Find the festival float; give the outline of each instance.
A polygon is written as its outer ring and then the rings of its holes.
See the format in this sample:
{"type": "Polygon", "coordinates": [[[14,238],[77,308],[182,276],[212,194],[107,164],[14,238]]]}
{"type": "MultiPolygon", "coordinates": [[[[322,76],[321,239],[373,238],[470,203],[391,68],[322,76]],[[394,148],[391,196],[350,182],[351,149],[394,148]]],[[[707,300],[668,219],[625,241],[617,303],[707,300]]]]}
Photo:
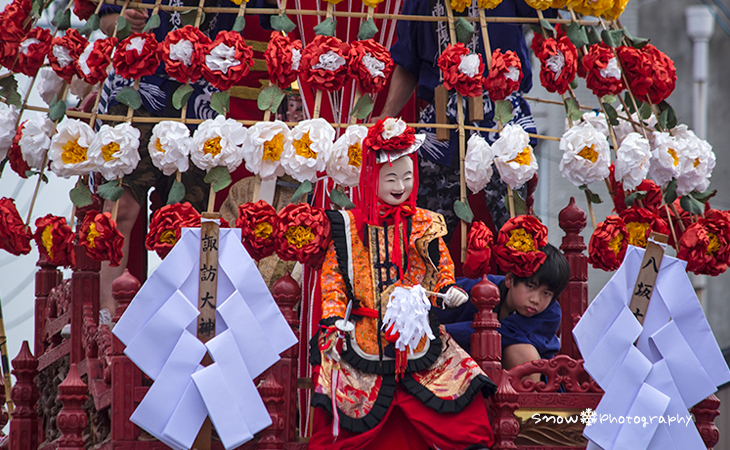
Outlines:
{"type": "Polygon", "coordinates": [[[533,17],[505,17],[493,14],[501,0],[449,1],[436,15],[401,15],[402,1],[280,0],[276,5],[185,3],[75,0],[57,8],[50,31],[37,25],[54,1],[15,0],[5,8],[0,33],[0,153],[4,170],[48,184],[47,172],[78,179],[69,196],[74,211],[69,219],[30,209],[23,219],[11,198],[0,198],[0,248],[16,256],[28,255],[34,241],[40,255],[35,282],[35,336],[12,361],[12,381],[6,354],[3,361],[5,409],[0,417],[10,427],[0,446],[11,449],[305,449],[312,432],[312,375],[308,347],[321,317],[319,272],[332,234],[325,210],[347,210],[359,204],[363,143],[384,102],[394,64],[390,54],[399,21],[428,22],[446,36],[434,65],[440,71],[433,124],[417,123],[412,102],[401,115],[417,131],[428,128],[439,141],[456,136],[460,177],[458,198],[449,199],[460,222],[449,247],[458,270],[477,278],[496,271],[510,232],[522,236],[509,257],[527,260],[544,239],[530,227],[538,169],[533,147],[539,140],[559,140],[561,174],[584,193],[586,214],[574,199],[560,212],[561,248],[571,267],[570,282],[561,297],[560,353],[552,359],[534,361],[506,370],[502,367],[496,287],[485,278],[472,290],[471,301],[477,308],[470,355],[497,388],[487,402],[496,449],[661,448],[712,448],[718,441],[716,388],[730,380],[730,374],[686,274],[718,275],[726,271],[730,259],[730,213],[711,208],[709,184],[716,157],[711,146],[679,121],[667,100],[677,83],[674,62],[646,39],[631,35],[619,22],[627,0],[526,0],[533,17]],[[520,59],[511,50],[493,49],[487,29],[501,22],[531,26],[540,82],[555,97],[530,100],[562,105],[567,123],[563,136],[546,136],[525,129],[515,118],[515,94],[524,75],[520,59]],[[157,203],[149,223],[141,213],[124,256],[124,238],[116,226],[123,179],[139,165],[141,150],[172,183],[165,204],[157,203]],[[174,115],[139,114],[145,98],[141,78],[155,73],[161,62],[176,86],[170,93],[174,115]],[[509,187],[503,201],[513,220],[501,232],[469,196],[481,192],[494,175],[509,187]],[[119,20],[107,38],[98,32],[103,9],[109,5],[146,12],[143,32],[133,34],[128,20],[119,20]],[[117,266],[127,257],[127,270],[109,285],[117,309],[105,317],[100,292],[101,263],[117,266]],[[658,421],[635,428],[618,421],[603,424],[603,416],[683,416],[691,413],[695,423],[679,427],[658,421]],[[203,211],[183,201],[187,190],[181,179],[193,166],[204,172],[203,211]],[[190,118],[190,96],[206,82],[213,118],[190,118]],[[616,274],[588,307],[588,265],[616,274]],[[123,79],[115,95],[122,108],[101,113],[105,81],[112,70],[123,79]],[[604,183],[616,212],[598,222],[592,207],[604,183]],[[231,25],[210,39],[201,32],[211,14],[227,15],[231,25]],[[177,17],[180,26],[160,40],[154,37],[163,13],[177,17]],[[154,272],[146,274],[145,248],[164,259],[154,272]],[[596,99],[589,106],[578,101],[574,90],[583,83],[596,99]],[[140,124],[151,124],[148,148],[140,149],[140,124]],[[45,106],[29,102],[32,89],[42,90],[45,106]],[[19,88],[19,73],[33,80],[25,91],[19,88]],[[590,222],[593,232],[587,245],[580,233],[590,222]],[[72,268],[71,278],[62,279],[61,267],[72,268]],[[479,126],[486,116],[495,126],[479,126]]]}

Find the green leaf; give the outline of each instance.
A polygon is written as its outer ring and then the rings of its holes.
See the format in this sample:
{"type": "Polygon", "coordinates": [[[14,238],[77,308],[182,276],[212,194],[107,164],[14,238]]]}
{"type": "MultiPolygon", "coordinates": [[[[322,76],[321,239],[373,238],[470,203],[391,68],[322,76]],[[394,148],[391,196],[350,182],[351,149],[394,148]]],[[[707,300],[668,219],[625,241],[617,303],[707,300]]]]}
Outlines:
{"type": "Polygon", "coordinates": [[[567,98],[565,103],[567,111],[568,116],[574,121],[579,121],[582,117],[583,114],[580,108],[576,99],[572,97],[567,98]]]}
{"type": "Polygon", "coordinates": [[[588,198],[591,203],[595,204],[599,204],[603,203],[599,195],[590,190],[586,185],[581,185],[578,189],[582,190],[587,193],[588,198]]]}
{"type": "Polygon", "coordinates": [[[607,94],[602,97],[601,102],[605,104],[609,104],[609,105],[614,103],[618,100],[616,96],[611,94],[607,94]]]}
{"type": "Polygon", "coordinates": [[[66,9],[62,7],[57,10],[57,11],[51,23],[60,30],[66,30],[70,28],[71,24],[71,13],[70,9],[66,9]]]}
{"type": "Polygon", "coordinates": [[[330,192],[330,200],[337,205],[344,209],[352,209],[356,206],[352,202],[349,197],[348,197],[340,191],[336,189],[332,189],[330,192]]]}
{"type": "Polygon", "coordinates": [[[242,32],[244,30],[246,22],[245,20],[245,16],[242,15],[237,17],[232,28],[232,31],[238,32],[242,32]]]}
{"type": "Polygon", "coordinates": [[[574,79],[570,81],[570,87],[575,90],[576,89],[578,88],[578,79],[576,78],[572,78],[574,79]]]}
{"type": "Polygon", "coordinates": [[[295,191],[291,198],[292,203],[298,202],[301,197],[306,195],[313,191],[313,184],[309,180],[305,180],[295,191]]]}
{"type": "MultiPolygon", "coordinates": [[[[194,26],[197,18],[198,10],[196,9],[192,9],[181,13],[181,20],[182,26],[189,25],[194,26]]],[[[201,11],[201,16],[200,21],[201,25],[205,20],[205,16],[206,16],[205,12],[201,11]]]]}
{"type": "Polygon", "coordinates": [[[72,188],[69,195],[72,202],[77,208],[82,208],[90,205],[93,203],[92,199],[91,192],[86,184],[82,183],[79,178],[74,188],[72,188]]]}
{"type": "Polygon", "coordinates": [[[124,191],[124,187],[120,186],[118,180],[113,180],[99,186],[98,185],[97,191],[98,195],[103,198],[110,201],[117,201],[122,195],[124,191]]]}
{"type": "Polygon", "coordinates": [[[54,121],[58,121],[62,119],[65,115],[66,109],[66,105],[65,101],[59,100],[54,100],[49,107],[49,111],[48,115],[50,120],[54,121]]]}
{"type": "Polygon", "coordinates": [[[647,194],[648,191],[637,191],[625,196],[624,200],[627,207],[629,207],[633,206],[634,202],[637,200],[641,200],[645,198],[647,194]]]}
{"type": "MultiPolygon", "coordinates": [[[[525,201],[519,194],[518,190],[513,190],[513,198],[512,200],[514,204],[515,209],[514,216],[524,215],[527,214],[527,206],[525,201]]],[[[506,194],[503,200],[506,208],[509,213],[510,211],[509,200],[509,196],[506,194]]]]}
{"type": "Polygon", "coordinates": [[[619,124],[618,118],[618,114],[614,107],[611,104],[607,103],[603,103],[603,106],[606,112],[607,117],[609,122],[612,126],[618,126],[619,124]]]}
{"type": "Polygon", "coordinates": [[[513,117],[513,108],[511,102],[507,100],[499,100],[495,102],[495,118],[503,124],[508,123],[513,117]]]}
{"type": "Polygon", "coordinates": [[[717,194],[717,190],[706,190],[708,191],[700,192],[694,191],[689,194],[690,195],[695,199],[703,203],[706,203],[713,197],[717,194]]]}
{"type": "Polygon", "coordinates": [[[639,115],[642,120],[647,120],[652,115],[652,111],[651,106],[647,103],[642,103],[640,107],[639,108],[639,115]]]}
{"type": "Polygon", "coordinates": [[[591,26],[592,27],[586,27],[586,31],[588,39],[589,44],[592,45],[602,42],[595,28],[591,26]]]}
{"type": "Polygon", "coordinates": [[[31,14],[35,17],[40,17],[41,13],[40,9],[43,6],[44,2],[43,0],[33,0],[31,14]]]}
{"type": "Polygon", "coordinates": [[[142,106],[141,97],[138,91],[131,87],[125,87],[119,91],[115,98],[119,102],[125,105],[130,107],[135,110],[140,108],[142,106]]]}
{"type": "Polygon", "coordinates": [[[468,203],[461,200],[456,200],[454,203],[454,211],[457,217],[467,223],[472,223],[473,219],[474,219],[474,215],[468,203]]]}
{"type": "Polygon", "coordinates": [[[588,36],[584,27],[582,27],[578,22],[572,22],[566,29],[566,33],[570,40],[575,46],[576,48],[580,48],[589,44],[588,36]]]}
{"type": "Polygon", "coordinates": [[[371,18],[367,20],[362,22],[360,29],[357,36],[358,40],[365,40],[373,38],[377,34],[379,30],[375,24],[374,20],[371,18]]]}
{"type": "Polygon", "coordinates": [[[271,85],[262,90],[259,95],[257,101],[258,108],[262,111],[270,110],[272,113],[277,111],[285,95],[284,91],[275,85],[271,85]]]}
{"type": "Polygon", "coordinates": [[[230,91],[225,91],[221,92],[216,92],[212,94],[211,99],[211,108],[215,111],[222,115],[226,115],[229,109],[230,91]]]}
{"type": "Polygon", "coordinates": [[[456,37],[458,42],[466,44],[471,41],[472,37],[474,34],[474,26],[463,17],[460,17],[456,20],[455,25],[456,37]]]}
{"type": "Polygon", "coordinates": [[[22,101],[19,93],[18,92],[18,85],[14,75],[10,74],[9,76],[6,76],[0,79],[0,97],[4,98],[6,104],[17,106],[15,107],[20,107],[22,101]]]}
{"type": "Polygon", "coordinates": [[[78,31],[83,35],[88,36],[99,28],[100,20],[98,14],[94,14],[88,18],[83,27],[78,31]]]}
{"type": "Polygon", "coordinates": [[[41,173],[40,171],[34,170],[30,169],[32,170],[26,170],[24,175],[28,178],[33,177],[31,176],[39,175],[44,183],[48,183],[49,182],[48,177],[44,174],[46,173],[41,173]]]}
{"type": "Polygon", "coordinates": [[[119,40],[123,40],[131,34],[131,26],[127,20],[123,16],[119,16],[117,20],[117,33],[116,35],[119,40]]]}
{"type": "Polygon", "coordinates": [[[540,25],[536,23],[529,23],[528,25],[533,32],[538,35],[542,35],[542,29],[540,25]]]}
{"type": "Polygon", "coordinates": [[[543,29],[547,31],[552,35],[555,31],[555,30],[553,26],[548,20],[544,19],[542,19],[541,21],[540,19],[540,24],[543,29]]]}
{"type": "Polygon", "coordinates": [[[623,30],[603,30],[601,33],[601,37],[604,43],[613,48],[617,47],[621,45],[621,41],[623,37],[623,30]]]}
{"type": "Polygon", "coordinates": [[[174,181],[169,192],[167,202],[168,205],[176,203],[180,203],[183,199],[185,195],[186,191],[183,183],[178,181],[174,181]]]}
{"type": "Polygon", "coordinates": [[[677,119],[676,114],[672,106],[666,101],[662,101],[658,106],[662,113],[667,112],[666,121],[666,128],[669,129],[676,127],[677,123],[677,119]]]}
{"type": "Polygon", "coordinates": [[[688,212],[695,214],[700,215],[704,213],[705,208],[704,204],[696,199],[689,195],[686,195],[680,198],[680,204],[683,209],[688,212]]]}
{"type": "Polygon", "coordinates": [[[660,113],[658,121],[658,124],[662,130],[667,128],[667,123],[669,110],[665,109],[660,113]]]}
{"type": "Polygon", "coordinates": [[[637,37],[632,36],[628,29],[622,28],[623,33],[630,43],[634,48],[639,49],[643,48],[649,41],[649,39],[637,37]]]}
{"type": "Polygon", "coordinates": [[[664,194],[664,202],[671,205],[677,198],[676,190],[677,186],[677,179],[672,179],[667,185],[664,194]]]}
{"type": "Polygon", "coordinates": [[[227,167],[223,166],[217,166],[209,171],[204,178],[204,182],[210,184],[214,192],[217,192],[225,188],[230,185],[231,181],[231,177],[227,167]]]}
{"type": "Polygon", "coordinates": [[[277,31],[282,31],[286,33],[290,33],[292,31],[296,28],[295,24],[290,20],[286,14],[276,15],[272,16],[270,20],[270,24],[273,29],[277,31]]]}
{"type": "Polygon", "coordinates": [[[636,111],[634,107],[634,103],[632,102],[630,93],[627,91],[625,94],[624,99],[624,103],[627,107],[629,115],[630,114],[634,114],[636,111]]]}
{"type": "Polygon", "coordinates": [[[172,104],[174,108],[178,110],[182,109],[183,105],[187,104],[189,98],[194,90],[192,86],[188,84],[180,85],[173,94],[172,99],[172,104]]]}
{"type": "Polygon", "coordinates": [[[354,116],[361,120],[364,120],[372,113],[374,105],[372,99],[369,95],[362,95],[357,101],[349,115],[354,116]]]}
{"type": "Polygon", "coordinates": [[[321,22],[313,28],[316,35],[327,36],[334,36],[336,27],[336,21],[331,17],[321,22]]]}
{"type": "Polygon", "coordinates": [[[160,18],[158,14],[155,14],[149,18],[143,29],[144,33],[148,32],[157,28],[160,26],[161,22],[160,18]]]}

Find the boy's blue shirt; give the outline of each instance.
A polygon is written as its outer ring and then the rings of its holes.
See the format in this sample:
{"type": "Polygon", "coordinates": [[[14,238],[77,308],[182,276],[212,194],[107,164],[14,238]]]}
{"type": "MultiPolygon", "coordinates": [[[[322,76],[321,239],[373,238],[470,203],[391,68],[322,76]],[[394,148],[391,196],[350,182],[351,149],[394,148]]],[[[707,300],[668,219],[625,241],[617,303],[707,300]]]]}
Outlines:
{"type": "MultiPolygon", "coordinates": [[[[553,358],[560,348],[560,342],[556,334],[559,328],[561,320],[561,309],[557,299],[553,299],[544,311],[532,317],[527,317],[514,313],[500,321],[501,326],[499,330],[503,349],[507,346],[520,343],[532,344],[543,359],[553,358]]],[[[470,353],[471,336],[475,330],[471,327],[477,308],[469,301],[460,307],[450,310],[432,309],[441,322],[445,326],[446,330],[463,349],[470,353]]],[[[470,294],[472,287],[480,281],[479,279],[457,278],[456,284],[470,294]]],[[[504,276],[494,275],[488,275],[488,279],[493,283],[501,287],[504,281],[504,276]]],[[[498,312],[503,300],[503,297],[494,312],[498,312]]]]}

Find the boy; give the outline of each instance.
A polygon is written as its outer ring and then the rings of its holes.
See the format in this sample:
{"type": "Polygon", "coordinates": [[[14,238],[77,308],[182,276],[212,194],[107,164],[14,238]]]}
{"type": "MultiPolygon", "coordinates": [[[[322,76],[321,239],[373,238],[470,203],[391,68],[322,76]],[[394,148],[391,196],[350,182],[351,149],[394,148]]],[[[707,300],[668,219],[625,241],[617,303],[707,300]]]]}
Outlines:
{"type": "MultiPolygon", "coordinates": [[[[494,308],[501,325],[499,329],[502,339],[502,365],[507,370],[529,361],[553,358],[560,348],[560,342],[556,334],[561,322],[561,309],[557,299],[567,285],[570,275],[570,266],[561,252],[552,245],[548,244],[540,249],[546,254],[546,260],[531,277],[520,278],[510,272],[503,276],[488,275],[489,280],[497,285],[500,291],[500,303],[494,308]]],[[[470,301],[455,310],[434,310],[441,323],[445,325],[446,330],[465,350],[470,351],[470,338],[474,331],[471,327],[476,308],[470,301]]],[[[462,278],[457,280],[457,285],[468,292],[481,280],[477,279],[462,278]]],[[[535,374],[531,378],[539,382],[539,374],[535,374]]]]}

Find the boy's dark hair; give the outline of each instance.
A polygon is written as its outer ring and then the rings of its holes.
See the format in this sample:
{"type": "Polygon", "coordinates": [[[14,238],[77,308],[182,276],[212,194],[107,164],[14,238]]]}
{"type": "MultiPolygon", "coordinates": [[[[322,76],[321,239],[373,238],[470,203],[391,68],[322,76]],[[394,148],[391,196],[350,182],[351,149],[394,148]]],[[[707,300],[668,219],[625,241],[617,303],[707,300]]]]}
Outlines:
{"type": "Polygon", "coordinates": [[[514,282],[526,283],[531,282],[537,285],[546,285],[550,291],[554,294],[553,298],[557,299],[562,292],[567,286],[570,276],[570,267],[567,260],[560,250],[550,244],[548,244],[540,249],[548,256],[545,261],[535,273],[530,277],[518,277],[513,274],[514,282]]]}

